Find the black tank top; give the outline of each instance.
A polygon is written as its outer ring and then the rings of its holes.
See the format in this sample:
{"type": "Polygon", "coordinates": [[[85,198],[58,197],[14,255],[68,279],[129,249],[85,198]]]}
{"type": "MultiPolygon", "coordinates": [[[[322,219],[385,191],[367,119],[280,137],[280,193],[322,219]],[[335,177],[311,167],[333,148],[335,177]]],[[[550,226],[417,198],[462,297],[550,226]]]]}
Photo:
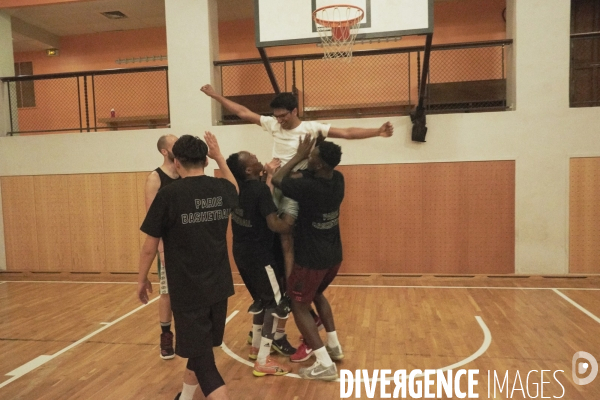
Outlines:
{"type": "Polygon", "coordinates": [[[159,189],[160,189],[169,184],[180,178],[178,178],[174,179],[169,176],[159,167],[160,168],[155,169],[155,170],[158,174],[160,178],[161,184],[159,189]]]}

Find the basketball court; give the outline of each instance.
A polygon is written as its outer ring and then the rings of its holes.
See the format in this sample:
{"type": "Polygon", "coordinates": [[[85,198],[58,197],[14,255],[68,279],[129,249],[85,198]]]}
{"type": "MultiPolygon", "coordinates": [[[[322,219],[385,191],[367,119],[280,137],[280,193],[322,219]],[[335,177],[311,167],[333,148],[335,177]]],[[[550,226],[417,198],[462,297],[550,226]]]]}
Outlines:
{"type": "MultiPolygon", "coordinates": [[[[408,277],[351,275],[337,277],[328,293],[346,358],[338,364],[338,370],[367,370],[370,378],[376,369],[402,370],[453,369],[479,369],[477,391],[481,398],[487,398],[489,370],[492,380],[495,372],[500,382],[508,375],[508,385],[501,394],[498,385],[495,398],[531,398],[540,384],[540,371],[545,370],[544,396],[554,396],[567,399],[591,399],[600,397],[600,385],[597,380],[586,386],[574,385],[572,375],[572,356],[580,350],[596,356],[600,355],[600,278],[487,277],[477,276],[472,278],[423,276],[408,277]],[[530,396],[522,396],[528,374],[530,396]],[[556,376],[561,385],[551,375],[559,369],[556,376]],[[516,380],[518,370],[522,386],[516,380]]],[[[0,363],[0,399],[172,399],[180,389],[185,360],[178,357],[169,361],[160,360],[155,319],[157,292],[148,306],[140,306],[135,294],[136,283],[7,281],[0,284],[0,313],[3,357],[0,363]]],[[[224,345],[215,351],[217,363],[233,399],[340,399],[340,382],[303,381],[294,374],[299,367],[310,365],[313,359],[296,365],[280,355],[277,359],[293,368],[288,376],[256,378],[252,374],[252,363],[247,357],[250,346],[245,343],[252,319],[245,311],[252,299],[236,274],[236,294],[230,298],[224,345]]],[[[297,346],[299,333],[291,319],[287,326],[290,342],[297,346]]],[[[378,384],[373,398],[382,398],[378,384]]],[[[363,385],[360,398],[368,398],[363,385]]],[[[393,383],[385,390],[392,395],[393,383]]],[[[198,390],[195,398],[204,398],[198,390]]]]}
{"type": "MultiPolygon", "coordinates": [[[[253,319],[245,312],[252,301],[238,274],[234,274],[235,295],[230,298],[223,346],[215,349],[216,362],[232,399],[257,400],[312,400],[346,398],[391,398],[395,388],[394,371],[417,372],[413,389],[426,390],[423,371],[474,371],[477,382],[470,398],[521,399],[533,398],[600,399],[600,377],[582,385],[582,381],[597,375],[600,356],[600,275],[545,276],[491,275],[406,275],[357,273],[338,276],[326,293],[335,315],[336,329],[346,358],[336,364],[341,377],[355,376],[354,383],[301,380],[296,374],[299,368],[311,365],[315,359],[297,364],[275,354],[277,360],[292,368],[288,376],[253,377],[247,337],[253,319]],[[377,382],[374,376],[386,369],[388,379],[377,382]]],[[[154,292],[148,305],[139,305],[135,282],[41,281],[10,280],[0,281],[0,399],[172,399],[180,390],[186,360],[179,357],[166,361],[159,358],[159,331],[157,325],[158,284],[154,284],[154,292]]],[[[410,35],[430,35],[433,31],[433,0],[348,0],[343,12],[334,8],[335,1],[255,0],[256,24],[256,46],[261,49],[282,45],[319,44],[327,55],[328,47],[351,47],[330,58],[350,58],[352,43],[394,39],[410,35]],[[336,42],[328,45],[324,34],[334,38],[336,42]]],[[[292,345],[299,345],[299,332],[291,316],[286,330],[292,345]]],[[[407,394],[404,398],[437,397],[407,394]]],[[[461,380],[461,390],[466,393],[466,380],[461,380]]],[[[469,398],[445,395],[437,398],[469,398]]],[[[198,389],[195,399],[204,398],[198,389]]]]}

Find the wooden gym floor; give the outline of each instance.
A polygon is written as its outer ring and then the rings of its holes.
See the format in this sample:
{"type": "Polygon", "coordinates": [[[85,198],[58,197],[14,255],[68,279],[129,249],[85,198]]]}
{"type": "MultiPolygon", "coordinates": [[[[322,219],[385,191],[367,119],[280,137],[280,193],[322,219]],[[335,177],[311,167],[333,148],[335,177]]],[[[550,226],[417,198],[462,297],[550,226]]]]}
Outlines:
{"type": "MultiPolygon", "coordinates": [[[[539,370],[551,370],[544,377],[544,397],[571,399],[600,399],[600,377],[586,386],[574,385],[572,375],[572,356],[578,351],[586,351],[600,360],[600,276],[574,277],[402,276],[338,276],[327,293],[335,313],[337,330],[346,356],[337,369],[393,370],[436,369],[450,366],[454,369],[479,369],[477,392],[480,398],[488,398],[488,371],[502,379],[508,371],[508,385],[501,394],[499,387],[495,398],[531,398],[540,384],[539,370]],[[530,396],[519,388],[518,376],[526,390],[526,375],[533,370],[529,380],[530,396]]],[[[180,389],[185,360],[178,358],[165,362],[159,358],[159,331],[156,302],[141,307],[135,297],[135,283],[5,281],[0,284],[0,399],[172,399],[180,389]]],[[[245,312],[251,299],[236,275],[236,293],[230,300],[224,346],[215,351],[218,366],[227,384],[232,399],[296,399],[315,400],[340,398],[340,383],[305,381],[293,376],[254,378],[251,371],[246,340],[252,318],[245,312]]],[[[298,344],[298,330],[290,317],[287,331],[293,345],[298,344]]],[[[300,365],[289,363],[295,373],[300,365]]],[[[386,391],[391,394],[394,388],[393,381],[386,391]]],[[[380,398],[379,384],[373,398],[380,398]]],[[[367,398],[363,385],[360,398],[367,398]]],[[[198,389],[196,399],[204,398],[198,389]]]]}

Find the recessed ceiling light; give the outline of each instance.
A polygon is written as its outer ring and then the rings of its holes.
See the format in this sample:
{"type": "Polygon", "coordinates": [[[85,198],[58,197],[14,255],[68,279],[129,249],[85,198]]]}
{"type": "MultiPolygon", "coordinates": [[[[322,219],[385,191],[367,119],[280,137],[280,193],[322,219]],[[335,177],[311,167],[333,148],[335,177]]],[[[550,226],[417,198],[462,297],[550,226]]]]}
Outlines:
{"type": "Polygon", "coordinates": [[[120,19],[127,18],[127,16],[123,13],[119,11],[110,11],[108,12],[102,12],[101,14],[110,19],[120,19]]]}

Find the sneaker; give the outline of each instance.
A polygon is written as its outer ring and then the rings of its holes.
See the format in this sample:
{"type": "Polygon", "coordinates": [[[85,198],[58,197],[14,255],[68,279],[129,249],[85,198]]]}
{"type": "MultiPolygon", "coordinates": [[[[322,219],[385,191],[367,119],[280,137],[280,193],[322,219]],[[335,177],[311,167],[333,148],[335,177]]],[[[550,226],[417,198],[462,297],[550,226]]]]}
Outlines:
{"type": "Polygon", "coordinates": [[[332,381],[337,379],[338,377],[336,365],[334,364],[328,367],[324,367],[318,360],[312,366],[305,368],[300,368],[298,372],[299,376],[304,379],[315,379],[328,381],[332,381]]]}
{"type": "Polygon", "coordinates": [[[313,354],[313,350],[308,347],[304,342],[302,342],[295,353],[289,357],[292,362],[302,362],[308,360],[313,354]]]}
{"type": "Polygon", "coordinates": [[[248,345],[252,345],[253,341],[253,332],[251,331],[250,330],[247,338],[247,343],[248,345]]]}
{"type": "Polygon", "coordinates": [[[249,353],[248,357],[253,360],[256,360],[259,352],[259,348],[252,346],[249,353]]]}
{"type": "Polygon", "coordinates": [[[290,356],[296,353],[297,349],[292,346],[287,339],[287,335],[285,333],[284,336],[279,339],[275,340],[273,340],[272,344],[272,348],[273,348],[279,353],[284,356],[290,356]]]}
{"type": "Polygon", "coordinates": [[[173,345],[173,332],[165,332],[161,333],[160,340],[160,357],[165,360],[173,359],[175,356],[173,345]]]}
{"type": "Polygon", "coordinates": [[[262,300],[255,300],[251,305],[248,310],[248,313],[253,314],[260,314],[263,310],[262,300]]]}
{"type": "Polygon", "coordinates": [[[341,360],[345,357],[343,353],[340,345],[337,346],[333,348],[326,345],[326,349],[332,360],[337,361],[341,360]]]}
{"type": "Polygon", "coordinates": [[[256,360],[253,371],[253,375],[257,377],[261,377],[267,375],[274,375],[278,376],[288,374],[289,370],[274,360],[270,357],[267,357],[266,363],[264,365],[260,365],[256,360]]]}
{"type": "Polygon", "coordinates": [[[276,307],[272,315],[280,319],[287,319],[291,310],[291,299],[286,295],[288,294],[284,294],[281,299],[279,303],[276,307]]]}

